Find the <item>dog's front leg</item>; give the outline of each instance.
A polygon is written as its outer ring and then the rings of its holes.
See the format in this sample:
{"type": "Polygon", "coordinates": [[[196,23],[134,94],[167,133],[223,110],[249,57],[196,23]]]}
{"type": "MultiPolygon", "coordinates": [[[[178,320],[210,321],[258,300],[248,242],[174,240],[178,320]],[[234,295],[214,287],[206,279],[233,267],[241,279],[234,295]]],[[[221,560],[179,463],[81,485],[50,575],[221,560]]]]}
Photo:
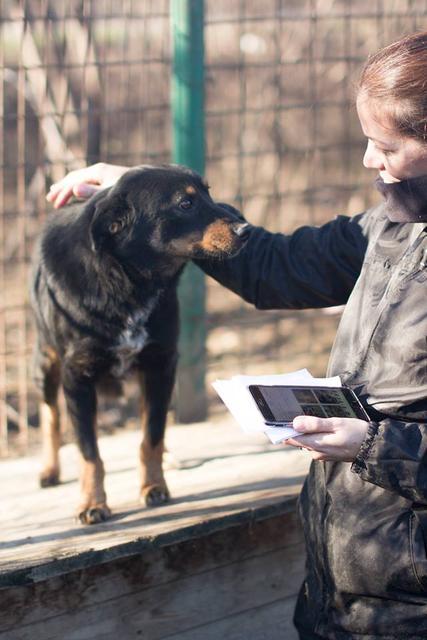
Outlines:
{"type": "Polygon", "coordinates": [[[170,497],[169,491],[164,477],[162,464],[164,448],[164,436],[168,409],[175,378],[176,359],[174,355],[166,357],[159,356],[152,359],[150,364],[139,370],[139,379],[142,397],[141,402],[142,415],[143,437],[140,449],[141,475],[141,484],[140,499],[148,506],[156,506],[169,501],[170,497]]]}
{"type": "Polygon", "coordinates": [[[80,478],[81,498],[77,513],[77,517],[82,524],[94,524],[106,520],[110,515],[110,510],[106,502],[106,494],[104,488],[104,468],[99,453],[96,436],[96,393],[94,381],[90,377],[76,375],[72,366],[65,366],[63,378],[64,391],[69,415],[74,429],[81,458],[81,469],[80,478]]]}

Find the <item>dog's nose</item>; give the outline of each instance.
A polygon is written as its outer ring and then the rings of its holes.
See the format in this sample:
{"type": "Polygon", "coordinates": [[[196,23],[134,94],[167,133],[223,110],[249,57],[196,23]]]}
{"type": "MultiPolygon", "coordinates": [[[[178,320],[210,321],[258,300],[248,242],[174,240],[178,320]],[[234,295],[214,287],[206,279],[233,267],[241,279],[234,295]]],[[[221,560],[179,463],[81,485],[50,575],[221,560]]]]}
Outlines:
{"type": "Polygon", "coordinates": [[[233,225],[233,230],[236,234],[238,236],[242,239],[245,239],[249,233],[250,225],[249,223],[240,223],[233,225]]]}

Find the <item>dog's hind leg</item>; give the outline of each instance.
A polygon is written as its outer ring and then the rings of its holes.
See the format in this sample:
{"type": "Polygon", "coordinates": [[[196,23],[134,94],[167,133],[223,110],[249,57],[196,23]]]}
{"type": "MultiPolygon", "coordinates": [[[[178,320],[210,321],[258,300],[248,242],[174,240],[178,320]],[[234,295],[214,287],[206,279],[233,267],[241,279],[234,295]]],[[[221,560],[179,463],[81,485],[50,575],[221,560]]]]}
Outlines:
{"type": "Polygon", "coordinates": [[[140,449],[141,477],[141,484],[140,499],[148,506],[156,506],[169,501],[170,497],[169,491],[164,477],[162,463],[164,448],[164,435],[168,408],[174,384],[176,363],[176,354],[157,354],[152,352],[144,356],[143,366],[139,371],[139,379],[142,396],[141,404],[142,412],[143,437],[140,449]]]}
{"type": "Polygon", "coordinates": [[[81,467],[80,480],[81,498],[77,513],[78,520],[83,524],[95,524],[106,520],[111,513],[106,501],[106,494],[104,488],[104,466],[99,454],[96,435],[96,416],[97,400],[94,380],[82,372],[84,361],[75,354],[74,362],[70,359],[64,364],[63,383],[68,412],[74,429],[81,458],[81,467]]]}
{"type": "Polygon", "coordinates": [[[42,437],[42,470],[40,474],[40,486],[44,488],[59,484],[60,470],[59,459],[60,437],[60,430],[58,401],[58,391],[60,383],[60,363],[56,353],[51,347],[38,345],[35,357],[35,382],[41,394],[41,401],[39,405],[39,418],[42,437]]]}

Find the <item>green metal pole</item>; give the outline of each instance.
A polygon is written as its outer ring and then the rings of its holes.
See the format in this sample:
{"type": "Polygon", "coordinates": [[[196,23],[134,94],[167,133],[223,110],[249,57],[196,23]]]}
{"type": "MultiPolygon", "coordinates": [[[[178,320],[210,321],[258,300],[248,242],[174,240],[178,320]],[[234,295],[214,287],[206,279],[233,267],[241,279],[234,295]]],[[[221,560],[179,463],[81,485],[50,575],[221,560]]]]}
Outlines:
{"type": "MultiPolygon", "coordinates": [[[[204,0],[170,0],[172,29],[173,57],[172,85],[171,90],[173,145],[173,162],[186,165],[203,175],[205,166],[204,93],[204,0]]],[[[188,264],[182,277],[179,288],[181,327],[179,350],[180,356],[177,380],[176,418],[182,422],[194,422],[204,420],[207,414],[207,406],[205,386],[206,360],[205,350],[206,338],[205,307],[205,281],[204,274],[192,264],[188,264]]]]}

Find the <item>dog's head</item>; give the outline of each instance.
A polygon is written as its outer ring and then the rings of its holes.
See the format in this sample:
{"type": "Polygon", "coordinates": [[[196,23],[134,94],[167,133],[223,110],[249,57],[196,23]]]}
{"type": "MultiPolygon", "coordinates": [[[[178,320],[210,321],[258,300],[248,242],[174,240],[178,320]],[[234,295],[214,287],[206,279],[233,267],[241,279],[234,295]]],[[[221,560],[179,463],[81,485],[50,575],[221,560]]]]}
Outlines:
{"type": "Polygon", "coordinates": [[[124,174],[115,186],[95,196],[91,229],[92,245],[95,251],[106,250],[121,259],[136,264],[157,256],[173,259],[177,262],[184,262],[192,258],[225,258],[234,255],[244,244],[249,226],[235,209],[214,202],[209,194],[208,186],[198,174],[184,167],[173,165],[166,165],[158,167],[143,166],[129,170],[124,174]]]}

